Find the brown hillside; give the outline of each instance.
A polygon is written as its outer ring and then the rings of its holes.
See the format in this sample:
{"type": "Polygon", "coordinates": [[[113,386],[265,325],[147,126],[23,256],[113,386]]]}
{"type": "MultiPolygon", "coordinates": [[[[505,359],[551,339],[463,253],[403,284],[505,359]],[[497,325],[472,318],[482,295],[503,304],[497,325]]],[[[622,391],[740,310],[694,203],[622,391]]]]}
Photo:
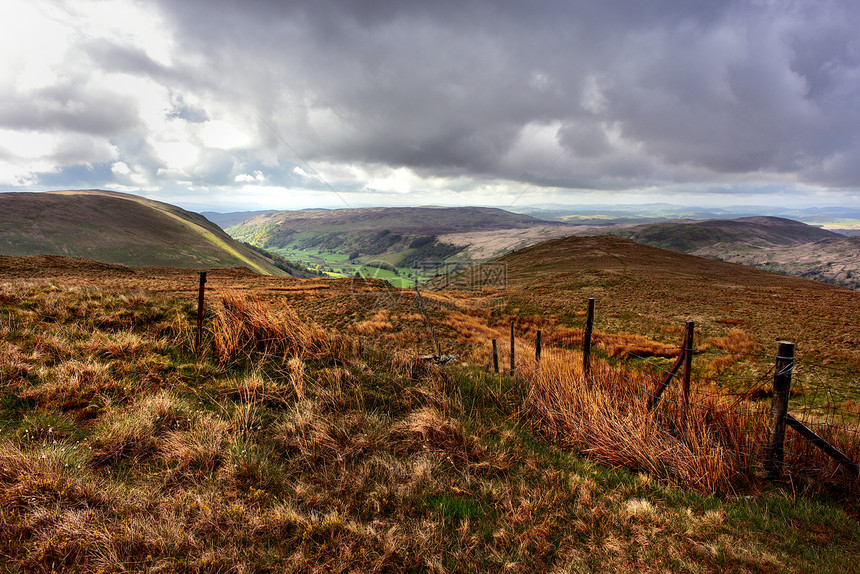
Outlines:
{"type": "Polygon", "coordinates": [[[570,237],[545,242],[510,254],[498,260],[507,266],[507,306],[524,315],[555,316],[562,322],[579,325],[587,298],[595,297],[598,310],[596,327],[609,332],[625,331],[647,335],[663,342],[677,344],[685,320],[695,320],[702,340],[712,336],[723,336],[733,329],[740,329],[754,337],[759,352],[772,353],[777,339],[797,342],[799,356],[860,369],[860,292],[807,279],[779,275],[742,266],[654,248],[616,237],[570,237]]]}

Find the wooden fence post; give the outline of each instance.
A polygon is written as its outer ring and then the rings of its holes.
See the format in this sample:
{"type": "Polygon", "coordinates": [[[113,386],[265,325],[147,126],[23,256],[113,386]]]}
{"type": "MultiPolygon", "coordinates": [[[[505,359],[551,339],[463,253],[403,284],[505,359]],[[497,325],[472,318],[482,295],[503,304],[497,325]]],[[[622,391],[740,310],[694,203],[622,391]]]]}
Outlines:
{"type": "Polygon", "coordinates": [[[511,318],[510,329],[510,375],[515,376],[516,369],[515,368],[515,343],[514,332],[515,320],[511,318]]]}
{"type": "Polygon", "coordinates": [[[771,411],[768,432],[768,443],[765,450],[765,464],[768,478],[775,479],[782,475],[784,458],[784,443],[787,413],[794,365],[795,345],[789,342],[779,342],[775,370],[771,411]]]}
{"type": "Polygon", "coordinates": [[[679,423],[679,427],[682,433],[685,431],[688,414],[689,404],[689,393],[691,376],[693,349],[694,333],[694,321],[687,321],[684,340],[684,348],[682,352],[684,355],[684,370],[682,387],[681,408],[679,423]]]}
{"type": "Polygon", "coordinates": [[[207,272],[202,270],[199,274],[199,283],[198,302],[197,319],[195,341],[195,355],[200,358],[202,342],[202,335],[204,315],[204,307],[205,285],[207,278],[207,272]]]}
{"type": "Polygon", "coordinates": [[[538,328],[536,336],[535,357],[535,362],[539,365],[541,359],[542,343],[542,330],[538,328]]]}
{"type": "Polygon", "coordinates": [[[498,356],[497,341],[494,337],[492,340],[492,358],[494,370],[495,373],[499,373],[499,363],[498,356]]]}
{"type": "Polygon", "coordinates": [[[431,335],[436,353],[436,358],[441,358],[442,355],[440,346],[433,327],[432,323],[424,305],[423,300],[418,285],[417,278],[415,284],[415,290],[418,298],[420,309],[425,319],[431,335]]]}
{"type": "Polygon", "coordinates": [[[585,329],[583,341],[583,372],[585,377],[590,379],[591,371],[591,366],[590,359],[594,317],[595,298],[588,298],[588,309],[585,329]]]}

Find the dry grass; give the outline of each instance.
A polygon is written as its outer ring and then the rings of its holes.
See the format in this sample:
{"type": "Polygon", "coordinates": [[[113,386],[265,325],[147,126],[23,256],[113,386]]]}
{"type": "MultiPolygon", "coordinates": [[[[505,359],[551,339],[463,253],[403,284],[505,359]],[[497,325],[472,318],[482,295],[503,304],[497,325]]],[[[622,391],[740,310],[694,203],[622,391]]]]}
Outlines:
{"type": "Polygon", "coordinates": [[[314,323],[300,319],[294,310],[285,305],[276,316],[263,302],[251,300],[236,292],[223,292],[220,298],[221,306],[217,309],[213,328],[215,352],[218,362],[224,366],[244,360],[262,360],[273,358],[285,361],[292,357],[315,359],[345,360],[356,352],[354,342],[345,337],[327,332],[314,323]]]}
{"type": "MultiPolygon", "coordinates": [[[[593,372],[589,380],[583,376],[581,354],[563,350],[554,350],[544,354],[539,368],[531,360],[517,369],[531,383],[529,401],[539,417],[535,423],[539,429],[558,441],[613,467],[622,467],[691,488],[711,493],[742,490],[757,482],[764,472],[770,404],[694,385],[685,419],[682,415],[680,391],[670,389],[652,412],[647,410],[647,400],[656,380],[640,371],[611,366],[601,359],[592,359],[593,372]]],[[[804,441],[797,440],[788,432],[789,444],[786,448],[786,469],[799,484],[809,476],[853,491],[858,485],[858,478],[804,441]]],[[[860,439],[854,428],[826,425],[821,431],[832,444],[856,460],[860,453],[860,439]]]]}
{"type": "Polygon", "coordinates": [[[679,352],[679,346],[657,342],[641,335],[626,333],[609,334],[597,332],[594,336],[595,343],[603,348],[608,356],[625,359],[631,356],[646,357],[668,357],[677,356],[679,352]]]}
{"type": "Polygon", "coordinates": [[[706,349],[712,346],[730,353],[743,354],[749,354],[755,352],[758,348],[755,339],[747,332],[741,329],[732,329],[727,335],[720,337],[713,337],[707,338],[701,346],[702,349],[706,349]]]}
{"type": "Polygon", "coordinates": [[[372,318],[368,320],[359,322],[354,325],[354,330],[359,334],[367,336],[377,335],[383,332],[392,330],[393,326],[390,319],[390,314],[388,310],[380,310],[374,314],[372,318]]]}
{"type": "MultiPolygon", "coordinates": [[[[221,336],[223,355],[193,356],[195,276],[149,270],[146,274],[99,278],[89,275],[0,285],[0,330],[6,351],[0,358],[0,561],[11,572],[349,572],[780,571],[850,571],[860,551],[860,526],[837,507],[754,482],[741,498],[701,496],[736,468],[714,457],[713,447],[745,439],[712,431],[729,425],[725,419],[698,421],[712,432],[681,445],[669,403],[650,415],[651,430],[634,428],[641,412],[623,400],[634,393],[619,377],[645,376],[598,361],[595,372],[606,379],[572,398],[579,356],[574,350],[544,349],[546,374],[538,375],[529,345],[518,347],[519,378],[488,374],[464,364],[440,368],[402,346],[407,334],[426,332],[408,298],[388,315],[397,346],[381,336],[359,345],[346,335],[355,323],[374,319],[375,311],[358,308],[346,282],[326,282],[330,289],[301,289],[302,281],[264,279],[227,271],[210,273],[210,282],[232,296],[210,305],[204,338],[210,349],[221,336]],[[677,468],[660,463],[661,452],[644,457],[610,452],[611,440],[623,448],[664,448],[677,468]],[[560,407],[582,408],[587,392],[597,393],[596,405],[581,418],[560,407]],[[609,424],[605,433],[577,428],[584,421],[609,424]],[[530,381],[544,377],[526,405],[530,381]],[[629,463],[638,474],[609,468],[629,463]],[[553,418],[538,416],[538,399],[553,418]],[[695,444],[711,444],[708,454],[697,451],[695,444]],[[690,482],[699,490],[666,486],[690,482]],[[699,474],[702,482],[677,478],[699,474]]],[[[506,339],[508,316],[464,306],[447,317],[463,319],[463,333],[436,308],[429,308],[445,347],[486,358],[486,336],[506,339]]],[[[521,320],[517,337],[532,339],[536,327],[550,331],[550,323],[521,320]]],[[[724,460],[742,465],[728,448],[724,460]]],[[[751,481],[743,475],[734,489],[751,481]]]]}

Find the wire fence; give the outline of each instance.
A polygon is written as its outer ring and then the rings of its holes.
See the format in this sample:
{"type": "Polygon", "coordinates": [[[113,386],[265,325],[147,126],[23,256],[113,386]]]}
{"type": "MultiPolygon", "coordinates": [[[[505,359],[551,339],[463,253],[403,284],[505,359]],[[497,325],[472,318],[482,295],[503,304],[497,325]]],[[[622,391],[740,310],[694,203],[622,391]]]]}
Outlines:
{"type": "MultiPolygon", "coordinates": [[[[640,377],[624,377],[627,383],[635,387],[640,400],[654,402],[654,422],[668,428],[676,428],[681,410],[697,411],[700,416],[691,418],[707,421],[708,429],[732,455],[758,473],[766,473],[773,443],[770,435],[777,356],[757,353],[735,353],[712,349],[699,351],[694,349],[694,360],[712,355],[744,360],[751,374],[712,375],[701,374],[693,379],[685,406],[683,399],[683,386],[678,376],[671,377],[659,397],[655,391],[671,372],[652,357],[630,353],[630,357],[639,361],[640,377]]],[[[856,464],[860,457],[860,375],[854,370],[803,360],[793,360],[782,373],[792,376],[788,410],[790,415],[856,464]],[[838,387],[832,383],[834,375],[841,379],[838,387]]],[[[798,432],[787,430],[781,447],[784,453],[782,472],[789,478],[802,476],[832,478],[844,473],[849,478],[856,478],[858,468],[836,461],[798,432]]],[[[678,354],[684,350],[677,347],[678,354]]]]}

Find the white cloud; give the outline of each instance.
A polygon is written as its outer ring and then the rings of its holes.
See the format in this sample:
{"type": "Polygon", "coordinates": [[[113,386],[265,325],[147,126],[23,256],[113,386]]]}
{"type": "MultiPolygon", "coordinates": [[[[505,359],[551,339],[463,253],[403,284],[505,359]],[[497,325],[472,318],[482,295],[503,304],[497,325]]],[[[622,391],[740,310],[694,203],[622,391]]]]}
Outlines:
{"type": "Polygon", "coordinates": [[[263,173],[259,170],[255,170],[252,174],[244,173],[237,175],[234,179],[235,182],[240,183],[247,183],[264,182],[266,178],[263,173]]]}
{"type": "Polygon", "coordinates": [[[205,122],[200,131],[201,143],[206,147],[225,150],[233,150],[246,149],[252,142],[252,137],[249,126],[239,124],[224,120],[215,120],[205,122]]]}
{"type": "Polygon", "coordinates": [[[130,175],[131,171],[129,167],[125,162],[119,161],[112,164],[111,168],[111,172],[119,176],[125,176],[130,175]]]}

